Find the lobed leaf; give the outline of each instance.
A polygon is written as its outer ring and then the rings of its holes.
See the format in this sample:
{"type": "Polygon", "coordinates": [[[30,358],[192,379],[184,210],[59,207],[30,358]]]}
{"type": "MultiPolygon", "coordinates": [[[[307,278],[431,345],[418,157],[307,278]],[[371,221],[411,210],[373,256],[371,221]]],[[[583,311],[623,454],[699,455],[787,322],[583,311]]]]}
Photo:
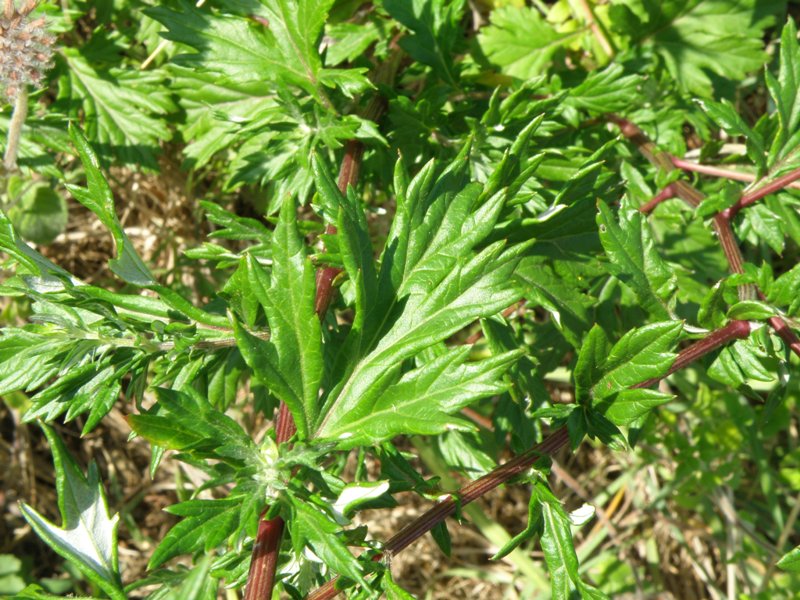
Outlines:
{"type": "Polygon", "coordinates": [[[600,240],[610,261],[606,268],[632,289],[644,308],[655,318],[669,318],[670,312],[666,303],[676,288],[675,277],[671,270],[655,248],[649,226],[642,219],[639,211],[630,207],[624,201],[618,213],[619,222],[608,206],[600,202],[598,208],[597,222],[600,230],[600,240]]]}
{"type": "Polygon", "coordinates": [[[118,568],[117,535],[119,515],[110,516],[96,465],[91,462],[88,472],[88,476],[84,476],[55,432],[47,426],[42,425],[52,451],[55,469],[59,511],[62,519],[62,526],[58,527],[43,517],[35,510],[21,501],[20,506],[23,516],[36,533],[57,553],[71,562],[90,580],[115,600],[124,600],[126,596],[123,591],[118,568]]]}
{"type": "Polygon", "coordinates": [[[322,338],[320,325],[314,307],[316,286],[313,266],[305,254],[305,249],[297,228],[293,202],[285,202],[282,207],[278,225],[273,235],[271,278],[266,274],[254,257],[248,255],[244,261],[249,289],[264,309],[270,329],[270,339],[266,341],[256,339],[237,325],[236,334],[242,348],[243,356],[258,378],[290,408],[301,437],[307,436],[319,410],[319,391],[323,375],[322,338]]]}
{"type": "Polygon", "coordinates": [[[326,437],[343,440],[337,445],[342,449],[366,445],[375,445],[379,442],[400,435],[435,435],[451,429],[472,429],[470,423],[453,415],[462,408],[481,398],[500,393],[507,387],[500,376],[522,355],[521,351],[510,352],[476,362],[467,362],[469,347],[451,349],[420,368],[408,372],[396,383],[388,387],[373,405],[369,413],[360,418],[343,418],[326,430],[326,437]]]}

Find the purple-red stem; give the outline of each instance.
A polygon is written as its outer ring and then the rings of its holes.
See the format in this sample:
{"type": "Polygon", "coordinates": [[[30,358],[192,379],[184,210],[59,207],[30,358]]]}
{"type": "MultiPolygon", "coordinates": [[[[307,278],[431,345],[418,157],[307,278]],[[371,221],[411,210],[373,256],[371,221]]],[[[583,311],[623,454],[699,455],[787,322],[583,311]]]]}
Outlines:
{"type": "Polygon", "coordinates": [[[770,182],[762,187],[743,195],[736,204],[722,211],[726,218],[731,219],[742,209],[754,203],[768,195],[774,193],[783,189],[799,179],[800,179],[800,169],[796,169],[770,182]]]}
{"type": "Polygon", "coordinates": [[[634,389],[650,387],[662,379],[683,368],[727,343],[734,340],[747,338],[752,330],[749,321],[733,320],[723,327],[715,331],[681,351],[670,368],[663,376],[651,379],[632,386],[634,389]]]}
{"type": "MultiPolygon", "coordinates": [[[[400,552],[444,520],[455,513],[459,506],[466,505],[528,470],[542,456],[554,454],[569,442],[569,437],[566,427],[561,427],[539,444],[524,453],[513,458],[484,476],[468,484],[435,505],[396,534],[385,543],[383,555],[377,555],[374,559],[379,560],[384,556],[391,557],[400,552]]],[[[746,321],[732,321],[724,327],[709,334],[704,338],[687,347],[679,353],[671,368],[662,376],[634,385],[633,388],[644,388],[655,384],[662,379],[733,340],[746,338],[751,331],[750,324],[746,321]]],[[[338,578],[334,578],[310,594],[306,600],[329,600],[338,595],[339,591],[335,587],[338,578]]]]}
{"type": "MultiPolygon", "coordinates": [[[[673,156],[672,161],[675,167],[685,171],[695,172],[706,175],[738,181],[750,183],[756,181],[756,176],[751,173],[722,168],[698,163],[678,158],[673,156]]],[[[795,189],[800,189],[800,184],[793,182],[785,186],[795,189]]]]}
{"type": "Polygon", "coordinates": [[[677,196],[677,188],[673,184],[669,184],[660,192],[649,201],[639,207],[640,211],[645,214],[648,214],[654,210],[657,205],[664,201],[677,196]]]}
{"type": "MultiPolygon", "coordinates": [[[[285,524],[282,518],[277,517],[268,521],[261,520],[254,545],[244,600],[267,600],[272,597],[283,529],[285,524]]],[[[358,140],[351,140],[346,145],[337,183],[341,192],[346,193],[348,186],[355,186],[358,178],[363,150],[363,145],[358,140]]],[[[324,318],[334,293],[333,283],[340,270],[333,267],[326,267],[317,271],[316,280],[315,312],[320,320],[324,318]]],[[[391,42],[393,53],[390,58],[379,66],[375,78],[377,84],[389,84],[394,81],[403,59],[403,55],[397,43],[399,34],[391,42]]],[[[291,413],[285,404],[281,402],[276,425],[276,442],[280,444],[288,441],[297,430],[291,413]]],[[[386,100],[380,95],[375,95],[369,102],[362,117],[377,122],[386,107],[386,100]]],[[[326,234],[336,234],[336,228],[329,224],[326,228],[326,234]]]]}
{"type": "MultiPolygon", "coordinates": [[[[713,224],[732,273],[743,273],[743,258],[731,228],[731,221],[741,208],[752,204],[767,195],[780,190],[800,178],[800,169],[796,169],[760,188],[742,196],[735,205],[718,213],[714,218],[713,224]]],[[[613,114],[608,116],[609,121],[617,124],[623,135],[636,145],[639,150],[651,164],[668,172],[674,168],[679,160],[667,153],[658,149],[654,143],[631,121],[613,114]]],[[[796,355],[800,356],[800,340],[782,317],[774,317],[768,320],[770,324],[796,355]]],[[[705,197],[702,193],[685,181],[679,180],[669,185],[675,186],[675,194],[695,209],[705,197]]],[[[740,299],[750,299],[761,293],[754,284],[740,285],[740,299]]]]}
{"type": "MultiPolygon", "coordinates": [[[[363,145],[356,140],[352,140],[347,143],[343,160],[341,166],[338,181],[338,188],[344,194],[349,186],[354,186],[358,178],[361,157],[363,152],[363,145]]],[[[317,294],[315,300],[315,312],[322,318],[326,312],[334,293],[333,280],[341,273],[341,269],[328,266],[317,271],[316,278],[317,294]]],[[[329,224],[326,228],[326,234],[333,235],[337,233],[337,228],[329,224]]]]}
{"type": "MultiPolygon", "coordinates": [[[[285,523],[282,517],[278,516],[268,520],[261,518],[252,551],[250,567],[244,600],[267,600],[271,597],[275,582],[275,578],[281,540],[285,523]]],[[[276,441],[279,445],[289,440],[297,429],[290,411],[285,404],[281,403],[278,412],[276,427],[276,441]]]]}
{"type": "MultiPolygon", "coordinates": [[[[542,456],[555,453],[569,441],[567,430],[562,427],[529,451],[512,459],[483,477],[468,484],[433,507],[386,542],[383,554],[376,555],[373,560],[379,560],[385,555],[390,557],[399,552],[454,513],[458,508],[471,502],[525,471],[542,456]]],[[[672,366],[662,377],[654,378],[633,386],[638,389],[648,387],[733,340],[746,338],[751,332],[750,322],[737,320],[731,322],[680,352],[672,366]]],[[[636,125],[626,119],[610,114],[609,120],[617,124],[625,137],[629,138],[649,161],[668,172],[676,167],[672,156],[659,150],[636,125]]],[[[717,214],[714,220],[714,225],[732,272],[743,273],[743,260],[731,228],[729,215],[717,214]]],[[[642,212],[648,213],[661,201],[677,196],[696,208],[704,198],[703,194],[685,181],[676,181],[669,185],[657,196],[641,208],[642,212]]],[[[748,196],[744,196],[740,201],[744,207],[800,178],[800,169],[795,177],[786,176],[748,196]],[[773,186],[780,182],[779,188],[773,186]]],[[[780,336],[800,355],[800,341],[781,318],[775,317],[769,320],[780,336]]],[[[338,578],[334,578],[308,596],[308,600],[327,600],[338,595],[339,591],[335,586],[338,578]]]]}
{"type": "MultiPolygon", "coordinates": [[[[267,600],[272,597],[282,535],[285,523],[281,516],[272,519],[260,521],[251,557],[251,563],[244,600],[267,600]]],[[[352,141],[347,143],[339,174],[338,187],[345,194],[348,186],[355,184],[358,176],[359,166],[363,148],[360,142],[352,141]]],[[[332,282],[341,270],[331,267],[326,267],[317,271],[316,277],[317,287],[315,301],[315,311],[319,319],[323,319],[334,293],[332,282]]],[[[280,403],[276,425],[276,442],[280,444],[288,441],[297,430],[291,413],[285,403],[280,403]]],[[[328,224],[326,234],[336,234],[336,228],[328,224]]]]}
{"type": "Polygon", "coordinates": [[[279,553],[273,550],[279,548],[285,523],[281,517],[277,517],[268,520],[260,519],[258,532],[253,547],[246,591],[244,596],[245,600],[270,600],[274,586],[277,564],[279,553]]]}

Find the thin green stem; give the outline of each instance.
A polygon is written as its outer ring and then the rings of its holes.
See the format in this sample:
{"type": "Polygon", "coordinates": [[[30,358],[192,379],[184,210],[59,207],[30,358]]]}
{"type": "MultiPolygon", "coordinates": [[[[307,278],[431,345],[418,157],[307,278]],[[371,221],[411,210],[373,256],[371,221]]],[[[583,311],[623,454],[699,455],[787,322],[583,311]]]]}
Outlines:
{"type": "Polygon", "coordinates": [[[16,97],[7,135],[7,142],[3,162],[3,166],[6,172],[10,173],[17,170],[17,159],[22,130],[27,116],[28,108],[28,91],[23,87],[16,97]]]}
{"type": "Polygon", "coordinates": [[[588,1],[589,0],[572,0],[572,3],[576,4],[578,9],[583,15],[585,21],[590,29],[598,44],[606,56],[607,61],[614,57],[615,53],[614,47],[602,24],[596,18],[594,12],[588,1]]]}

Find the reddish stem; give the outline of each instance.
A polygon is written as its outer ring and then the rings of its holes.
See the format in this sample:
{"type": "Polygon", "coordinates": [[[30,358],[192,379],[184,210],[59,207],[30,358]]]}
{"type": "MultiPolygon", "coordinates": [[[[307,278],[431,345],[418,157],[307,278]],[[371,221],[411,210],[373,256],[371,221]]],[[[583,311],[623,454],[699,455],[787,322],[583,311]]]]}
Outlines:
{"type": "MultiPolygon", "coordinates": [[[[675,157],[671,157],[674,166],[682,170],[689,171],[711,176],[749,183],[756,181],[756,175],[751,173],[722,168],[693,162],[675,157]]],[[[800,189],[800,184],[793,182],[785,187],[796,189],[800,189]]]]}
{"type": "MultiPolygon", "coordinates": [[[[783,318],[779,316],[775,316],[768,319],[770,324],[778,335],[782,338],[792,352],[793,352],[800,358],[800,339],[794,332],[783,318]]],[[[759,289],[758,295],[761,300],[766,300],[764,295],[759,289]]]]}
{"type": "Polygon", "coordinates": [[[743,195],[736,204],[722,211],[728,219],[732,219],[740,210],[754,203],[768,195],[774,193],[783,189],[800,178],[800,168],[794,170],[789,173],[774,180],[760,188],[743,195]]]}
{"type": "MultiPolygon", "coordinates": [[[[261,519],[259,525],[251,556],[251,561],[246,590],[244,600],[259,600],[271,598],[275,582],[275,578],[282,535],[285,523],[281,517],[277,517],[267,520],[261,519]]],[[[296,431],[296,427],[291,413],[285,403],[281,403],[278,412],[276,427],[276,441],[279,445],[289,440],[296,431]]]]}
{"type": "MultiPolygon", "coordinates": [[[[360,163],[363,152],[363,146],[358,140],[350,140],[346,145],[344,157],[341,164],[338,181],[338,188],[343,194],[347,193],[348,186],[354,186],[358,178],[360,163]]],[[[334,267],[325,267],[317,271],[316,276],[317,291],[315,301],[315,311],[322,319],[334,295],[333,280],[341,273],[341,269],[334,267]]],[[[326,234],[333,235],[337,233],[337,228],[329,223],[326,228],[326,234]]]]}
{"type": "Polygon", "coordinates": [[[676,168],[686,171],[695,172],[706,175],[744,182],[753,182],[757,178],[754,174],[737,171],[701,164],[686,160],[673,156],[671,161],[676,168]]]}
{"type": "MultiPolygon", "coordinates": [[[[475,481],[471,482],[435,505],[396,534],[386,542],[383,554],[375,556],[373,560],[379,560],[384,556],[391,557],[404,549],[434,527],[456,512],[459,506],[466,505],[528,470],[540,457],[547,455],[552,455],[568,443],[569,437],[566,427],[562,427],[549,435],[545,440],[524,453],[517,456],[475,481]]],[[[663,375],[632,386],[634,388],[644,388],[656,384],[662,379],[733,340],[745,338],[750,334],[751,328],[749,322],[736,320],[729,323],[724,327],[709,334],[681,351],[669,370],[663,375]]],[[[329,600],[337,596],[341,590],[335,588],[338,578],[334,578],[310,594],[306,600],[329,600]]]]}
{"type": "Polygon", "coordinates": [[[641,213],[648,214],[654,210],[657,205],[666,200],[676,197],[678,194],[677,188],[672,184],[668,184],[662,191],[647,202],[639,207],[641,213]]]}
{"type": "MultiPolygon", "coordinates": [[[[743,273],[743,258],[731,228],[731,220],[741,209],[752,204],[769,194],[780,190],[800,179],[800,169],[797,169],[760,188],[742,196],[736,204],[716,215],[713,224],[732,273],[743,273]]],[[[674,167],[687,168],[693,164],[674,157],[658,149],[652,141],[633,123],[616,115],[609,115],[609,120],[619,126],[623,134],[635,144],[643,155],[655,166],[670,171],[674,167]],[[671,166],[665,167],[667,160],[671,166]]],[[[800,339],[781,317],[773,317],[767,321],[793,352],[800,357],[800,339]]],[[[704,198],[703,194],[685,181],[677,181],[669,185],[676,186],[675,193],[691,206],[696,208],[704,198]]],[[[740,299],[749,299],[754,297],[756,293],[763,299],[763,295],[754,284],[748,284],[739,287],[740,299]]]]}
{"type": "Polygon", "coordinates": [[[751,331],[750,322],[741,320],[733,320],[723,327],[710,333],[704,338],[689,346],[679,353],[671,367],[663,376],[651,379],[632,386],[634,389],[650,387],[662,379],[679,370],[703,356],[734,340],[747,338],[751,331]]]}
{"type": "Polygon", "coordinates": [[[274,549],[279,548],[285,523],[280,516],[269,520],[261,520],[253,548],[247,586],[244,598],[246,600],[265,600],[271,598],[271,591],[274,587],[277,564],[279,553],[274,549]]]}
{"type": "MultiPolygon", "coordinates": [[[[622,133],[636,145],[642,155],[656,167],[668,172],[674,171],[676,158],[670,154],[661,150],[644,134],[640,128],[628,120],[616,115],[609,115],[609,120],[619,126],[622,133]]],[[[734,273],[743,273],[743,258],[730,226],[730,219],[726,214],[721,213],[715,216],[713,224],[730,269],[734,273]]],[[[697,208],[705,198],[703,194],[686,181],[678,180],[670,184],[675,195],[682,199],[693,208],[697,208]]],[[[740,286],[740,299],[746,299],[753,298],[755,291],[755,287],[751,285],[740,286]]]]}
{"type": "MultiPolygon", "coordinates": [[[[283,518],[277,517],[268,521],[261,520],[254,544],[246,592],[244,600],[267,600],[272,597],[284,523],[283,518]]],[[[343,194],[347,192],[347,187],[355,185],[357,181],[363,152],[363,145],[358,140],[352,140],[347,143],[339,172],[338,187],[343,194]]],[[[326,267],[317,271],[316,280],[317,285],[314,308],[319,319],[323,320],[334,293],[333,282],[341,270],[334,267],[326,267]]],[[[396,37],[391,44],[394,50],[390,59],[381,64],[376,75],[376,82],[386,84],[393,81],[400,66],[403,55],[396,43],[396,37]]],[[[296,431],[296,426],[286,404],[281,403],[276,423],[276,440],[279,444],[288,441],[296,431]]],[[[369,102],[362,117],[376,122],[385,110],[386,100],[380,95],[376,95],[369,102]]],[[[326,228],[326,234],[336,234],[336,228],[329,224],[326,228]]]]}

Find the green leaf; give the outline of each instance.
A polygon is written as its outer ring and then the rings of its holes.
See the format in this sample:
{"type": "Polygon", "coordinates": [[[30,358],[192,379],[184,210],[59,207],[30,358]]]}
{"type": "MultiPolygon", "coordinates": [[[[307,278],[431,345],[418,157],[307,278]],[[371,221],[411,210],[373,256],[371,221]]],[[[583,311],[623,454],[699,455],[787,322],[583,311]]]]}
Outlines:
{"type": "Polygon", "coordinates": [[[748,208],[745,212],[745,223],[749,225],[757,235],[763,241],[778,254],[782,254],[785,246],[785,233],[782,219],[768,208],[765,204],[758,204],[748,208]]]}
{"type": "Polygon", "coordinates": [[[800,545],[786,554],[778,561],[777,566],[785,571],[792,572],[800,572],[800,545]]]}
{"type": "Polygon", "coordinates": [[[387,388],[373,405],[369,413],[360,418],[343,418],[334,426],[328,427],[325,436],[341,440],[338,447],[343,449],[364,445],[375,445],[379,442],[400,435],[435,435],[451,429],[472,429],[471,424],[463,419],[452,416],[462,408],[481,398],[500,393],[508,387],[501,376],[521,355],[522,351],[510,352],[475,362],[466,362],[469,352],[469,347],[452,349],[419,368],[408,372],[395,384],[387,388]]]}
{"type": "Polygon", "coordinates": [[[603,375],[611,346],[606,334],[600,326],[595,324],[583,340],[573,374],[575,385],[575,396],[579,403],[589,398],[591,390],[603,375]]]}
{"type": "Polygon", "coordinates": [[[579,566],[571,531],[569,516],[544,482],[537,482],[531,491],[536,495],[540,505],[541,515],[541,545],[551,578],[552,597],[557,600],[570,600],[575,597],[588,598],[605,598],[606,596],[582,581],[579,572],[579,566]]]}
{"type": "Polygon", "coordinates": [[[269,82],[220,79],[219,75],[205,69],[197,70],[171,65],[170,70],[173,76],[171,85],[186,116],[178,126],[182,136],[189,143],[184,150],[185,163],[197,168],[203,167],[218,153],[224,150],[234,152],[242,141],[243,128],[247,125],[258,123],[263,119],[271,118],[275,120],[287,118],[276,114],[278,103],[275,99],[266,97],[269,91],[269,82]]]}
{"type": "Polygon", "coordinates": [[[491,11],[491,25],[482,28],[478,36],[478,41],[482,51],[491,62],[499,67],[503,73],[522,79],[530,79],[538,75],[545,73],[555,53],[565,44],[575,37],[575,33],[561,33],[554,30],[544,19],[536,7],[518,7],[510,5],[491,11]]]}
{"type": "Polygon", "coordinates": [[[591,71],[583,82],[579,85],[569,90],[569,94],[565,99],[564,104],[574,106],[588,111],[594,114],[603,114],[624,109],[629,106],[632,98],[639,94],[644,79],[636,75],[623,75],[624,67],[619,64],[612,64],[600,71],[591,71]]]}
{"type": "MultiPolygon", "coordinates": [[[[330,88],[339,89],[345,97],[353,99],[358,95],[374,87],[367,77],[367,68],[354,68],[352,69],[330,69],[322,70],[319,74],[319,82],[324,86],[330,88]]],[[[332,141],[329,145],[336,147],[332,141]]]]}
{"type": "Polygon", "coordinates": [[[369,21],[365,23],[341,23],[329,24],[326,29],[327,36],[333,40],[328,45],[325,58],[327,66],[335,66],[346,61],[353,61],[362,56],[371,45],[380,39],[380,33],[374,22],[369,21]]]}
{"type": "Polygon", "coordinates": [[[737,112],[731,103],[724,98],[720,103],[712,100],[702,100],[697,102],[710,118],[730,135],[743,137],[747,145],[748,155],[758,167],[761,174],[767,170],[766,157],[766,149],[763,137],[752,129],[747,124],[737,112]]]}
{"type": "Polygon", "coordinates": [[[747,300],[739,302],[730,308],[727,313],[728,319],[745,320],[764,320],[776,315],[776,310],[771,306],[763,302],[747,300]]]}
{"type": "Polygon", "coordinates": [[[128,415],[128,423],[134,431],[155,445],[196,454],[201,457],[209,457],[239,466],[244,462],[256,465],[260,460],[260,455],[251,438],[237,422],[211,406],[207,399],[195,392],[189,393],[161,388],[156,388],[158,402],[149,412],[128,415]]]}
{"type": "Polygon", "coordinates": [[[784,273],[773,282],[769,287],[769,291],[767,297],[770,302],[775,305],[785,307],[795,304],[800,296],[800,265],[795,265],[792,269],[784,273]]]}
{"type": "Polygon", "coordinates": [[[525,542],[537,535],[541,535],[542,529],[542,519],[541,500],[538,493],[531,493],[528,505],[528,520],[525,528],[507,542],[492,556],[492,560],[500,560],[509,554],[525,542]]]}
{"type": "Polygon", "coordinates": [[[68,215],[66,202],[50,185],[46,184],[28,186],[18,202],[9,211],[9,217],[17,230],[23,238],[37,244],[46,245],[52,243],[57,236],[66,228],[68,215]]]}
{"type": "Polygon", "coordinates": [[[180,503],[167,507],[167,511],[183,518],[178,524],[172,527],[153,553],[148,563],[148,569],[155,569],[171,558],[200,551],[208,552],[224,543],[229,537],[245,525],[239,522],[242,503],[240,499],[227,499],[204,500],[198,499],[180,503]]]}
{"type": "Polygon", "coordinates": [[[148,287],[157,293],[162,301],[178,313],[200,323],[227,330],[230,326],[230,320],[225,316],[211,313],[196,307],[177,292],[166,286],[153,284],[148,287]]]}
{"type": "Polygon", "coordinates": [[[179,586],[172,588],[173,597],[168,600],[212,600],[218,597],[219,580],[210,573],[213,565],[212,556],[203,556],[196,564],[185,576],[179,586]]]}
{"type": "MultiPolygon", "coordinates": [[[[310,424],[314,422],[318,413],[319,391],[323,374],[322,337],[319,321],[314,308],[316,290],[314,268],[305,253],[303,241],[297,229],[294,202],[286,201],[282,206],[279,223],[273,235],[272,246],[273,265],[270,279],[253,256],[245,258],[249,288],[264,308],[270,328],[270,340],[259,345],[272,348],[267,359],[273,363],[267,370],[280,372],[283,383],[273,388],[269,383],[275,379],[264,371],[260,376],[264,382],[291,410],[301,437],[308,436],[310,424]]],[[[243,350],[243,356],[259,376],[259,370],[255,369],[252,354],[243,350]]]]}
{"type": "Polygon", "coordinates": [[[697,320],[700,326],[704,327],[710,330],[719,328],[723,326],[725,322],[725,314],[727,307],[724,296],[725,290],[724,281],[719,281],[705,295],[698,311],[697,320]]]}
{"type": "MultiPolygon", "coordinates": [[[[14,595],[15,600],[59,600],[63,598],[63,596],[49,593],[38,584],[30,584],[18,593],[14,595]]],[[[97,600],[96,598],[87,596],[74,596],[75,600],[97,600]]]]}
{"type": "Polygon", "coordinates": [[[287,79],[300,86],[304,86],[312,93],[317,93],[317,89],[309,89],[306,80],[315,87],[322,67],[318,47],[327,14],[335,0],[279,0],[263,4],[269,21],[269,31],[274,37],[274,45],[279,50],[284,62],[283,68],[287,68],[291,71],[286,75],[287,79]]]}
{"type": "Polygon", "coordinates": [[[325,20],[334,0],[278,0],[249,8],[250,14],[258,19],[230,14],[213,13],[182,0],[177,10],[164,7],[150,8],[147,13],[167,27],[164,37],[195,49],[196,53],[179,55],[174,59],[180,65],[215,74],[217,83],[236,82],[237,86],[270,80],[285,85],[297,86],[329,110],[334,110],[323,89],[322,78],[329,84],[352,86],[352,77],[361,77],[360,86],[369,85],[362,76],[351,70],[343,82],[337,71],[323,69],[318,48],[325,20]]]}
{"type": "Polygon", "coordinates": [[[770,154],[776,159],[783,159],[787,154],[795,149],[800,141],[797,136],[800,131],[800,44],[798,44],[796,26],[793,20],[789,18],[781,33],[778,80],[767,70],[765,74],[766,83],[776,107],[779,128],[775,136],[770,154]]]}
{"type": "Polygon", "coordinates": [[[289,407],[300,435],[305,436],[307,431],[308,425],[305,419],[305,410],[301,399],[297,396],[298,372],[295,368],[285,372],[279,368],[280,359],[275,345],[269,341],[252,334],[237,321],[234,321],[234,333],[238,347],[246,363],[253,372],[255,379],[289,407]]]}
{"type": "Polygon", "coordinates": [[[351,193],[346,196],[340,192],[329,171],[316,155],[312,160],[319,200],[323,206],[323,211],[330,222],[336,225],[338,231],[337,242],[341,260],[346,272],[353,283],[355,294],[355,316],[342,352],[342,357],[350,362],[359,358],[370,348],[366,347],[372,343],[382,320],[382,310],[391,299],[385,296],[392,291],[387,289],[379,298],[378,278],[374,261],[374,255],[365,216],[357,198],[351,193]]]}
{"type": "Polygon", "coordinates": [[[71,184],[66,184],[67,189],[80,203],[93,212],[110,231],[115,243],[117,256],[109,262],[112,271],[127,282],[141,286],[154,285],[155,281],[148,268],[136,252],[132,244],[123,230],[115,211],[113,195],[109,186],[99,167],[99,162],[96,154],[77,126],[70,124],[70,136],[83,164],[88,186],[84,188],[71,184]]]}
{"type": "Polygon", "coordinates": [[[207,219],[221,228],[209,233],[209,238],[240,240],[253,240],[264,244],[271,239],[272,233],[262,222],[252,218],[239,216],[226,210],[216,203],[208,201],[199,201],[200,206],[204,209],[207,219]]]}
{"type": "Polygon", "coordinates": [[[401,38],[400,45],[413,59],[431,67],[441,80],[450,85],[457,87],[458,74],[453,60],[457,43],[461,36],[459,24],[465,3],[460,0],[382,0],[383,7],[391,16],[411,31],[412,35],[401,38]]]}
{"type": "Polygon", "coordinates": [[[63,53],[69,66],[68,72],[73,92],[80,99],[85,117],[84,129],[96,146],[102,149],[104,155],[112,154],[124,163],[147,166],[154,169],[158,166],[156,155],[160,153],[160,142],[170,139],[171,134],[164,116],[175,110],[162,73],[156,71],[126,70],[115,68],[102,71],[96,70],[80,52],[73,48],[64,48],[63,53]]]}
{"type": "Polygon", "coordinates": [[[526,258],[522,260],[516,274],[517,278],[525,285],[525,296],[531,303],[540,305],[549,312],[554,322],[569,343],[578,348],[582,339],[589,327],[590,322],[589,309],[592,303],[591,298],[582,293],[570,278],[558,276],[553,269],[538,257],[526,258]]]}
{"type": "Polygon", "coordinates": [[[22,577],[22,562],[17,558],[8,554],[0,554],[0,594],[10,596],[19,592],[25,588],[25,583],[22,577]]]}
{"type": "Polygon", "coordinates": [[[391,571],[387,569],[382,576],[381,581],[387,600],[415,600],[414,596],[412,595],[397,584],[391,577],[391,571]]]}
{"type": "Polygon", "coordinates": [[[626,333],[611,349],[603,368],[603,375],[591,390],[597,400],[653,378],[659,377],[665,374],[676,358],[676,354],[672,351],[682,331],[683,323],[678,321],[649,324],[626,333]]]}
{"type": "Polygon", "coordinates": [[[643,308],[654,317],[662,319],[669,318],[670,314],[665,302],[674,292],[676,285],[674,275],[655,247],[647,222],[643,221],[640,212],[623,201],[618,214],[618,223],[611,209],[604,202],[599,202],[597,220],[600,231],[600,240],[610,261],[607,267],[609,272],[616,276],[634,291],[643,308]]]}
{"type": "Polygon", "coordinates": [[[435,526],[430,530],[430,534],[443,554],[447,557],[451,557],[451,552],[452,540],[445,520],[435,526]]]}
{"type": "Polygon", "coordinates": [[[718,381],[738,388],[749,380],[773,383],[777,376],[768,370],[761,360],[768,356],[766,351],[758,347],[752,338],[742,340],[738,340],[731,345],[722,349],[717,357],[707,370],[708,375],[718,381]]]}
{"type": "Polygon", "coordinates": [[[343,524],[347,524],[351,516],[357,511],[359,507],[375,500],[379,498],[388,492],[390,488],[390,484],[388,480],[381,480],[383,481],[347,483],[332,506],[332,510],[337,521],[343,524]]]}
{"type": "Polygon", "coordinates": [[[700,218],[708,218],[734,205],[741,197],[741,191],[739,187],[731,182],[725,182],[722,186],[720,190],[710,194],[703,199],[698,206],[695,212],[696,216],[700,218]]]}
{"type": "Polygon", "coordinates": [[[20,239],[13,227],[12,222],[4,212],[0,209],[0,249],[12,257],[29,273],[49,280],[53,284],[59,286],[61,280],[68,280],[73,279],[72,275],[43,256],[20,239]]]}
{"type": "Polygon", "coordinates": [[[653,0],[618,0],[611,6],[610,15],[614,29],[624,36],[652,47],[664,61],[668,70],[685,91],[705,97],[712,96],[712,74],[740,82],[747,74],[760,68],[766,60],[762,41],[765,28],[774,23],[774,15],[783,10],[783,3],[772,0],[741,0],[732,3],[728,0],[672,0],[668,2],[653,0]]]}
{"type": "Polygon", "coordinates": [[[674,395],[662,393],[656,390],[644,389],[624,389],[605,397],[595,405],[596,409],[615,425],[620,426],[630,425],[648,413],[651,409],[666,403],[673,399],[674,395]]]}
{"type": "Polygon", "coordinates": [[[59,511],[62,519],[62,528],[53,524],[24,502],[19,504],[25,519],[38,535],[57,553],[72,563],[90,580],[112,598],[122,600],[126,598],[122,588],[118,567],[117,537],[118,515],[109,516],[108,509],[96,465],[91,463],[88,470],[88,477],[84,475],[67,451],[63,443],[53,430],[42,424],[52,451],[55,469],[59,511]]]}
{"type": "Polygon", "coordinates": [[[319,195],[325,215],[336,213],[348,218],[336,221],[343,228],[337,236],[349,274],[354,278],[357,311],[367,313],[364,317],[357,313],[353,325],[357,343],[349,336],[342,366],[333,370],[341,376],[326,402],[326,413],[318,427],[317,436],[327,438],[332,430],[352,434],[345,424],[367,418],[382,393],[399,379],[403,362],[439,342],[477,318],[488,316],[513,303],[520,293],[512,275],[523,249],[521,245],[503,252],[504,241],[488,245],[477,256],[472,249],[490,233],[504,202],[502,194],[496,194],[479,205],[480,187],[468,182],[466,176],[466,153],[462,152],[439,177],[435,177],[434,164],[428,163],[409,184],[404,183],[400,164],[395,173],[398,185],[397,211],[382,254],[377,289],[374,284],[371,252],[366,241],[365,223],[354,198],[343,199],[329,175],[318,171],[319,195]]]}
{"type": "Polygon", "coordinates": [[[476,319],[491,315],[516,301],[521,293],[510,282],[521,247],[504,252],[502,242],[491,245],[469,261],[462,260],[437,286],[427,292],[409,296],[401,314],[391,329],[381,339],[376,348],[357,365],[332,402],[317,432],[316,437],[331,437],[331,432],[345,430],[351,434],[346,424],[368,417],[383,393],[393,382],[403,361],[447,337],[476,319]]]}
{"type": "Polygon", "coordinates": [[[301,548],[307,543],[324,562],[337,573],[359,583],[366,588],[369,587],[362,574],[363,570],[358,561],[348,549],[338,534],[341,528],[335,520],[319,509],[299,499],[290,498],[293,511],[293,517],[290,530],[295,548],[301,548]]]}

